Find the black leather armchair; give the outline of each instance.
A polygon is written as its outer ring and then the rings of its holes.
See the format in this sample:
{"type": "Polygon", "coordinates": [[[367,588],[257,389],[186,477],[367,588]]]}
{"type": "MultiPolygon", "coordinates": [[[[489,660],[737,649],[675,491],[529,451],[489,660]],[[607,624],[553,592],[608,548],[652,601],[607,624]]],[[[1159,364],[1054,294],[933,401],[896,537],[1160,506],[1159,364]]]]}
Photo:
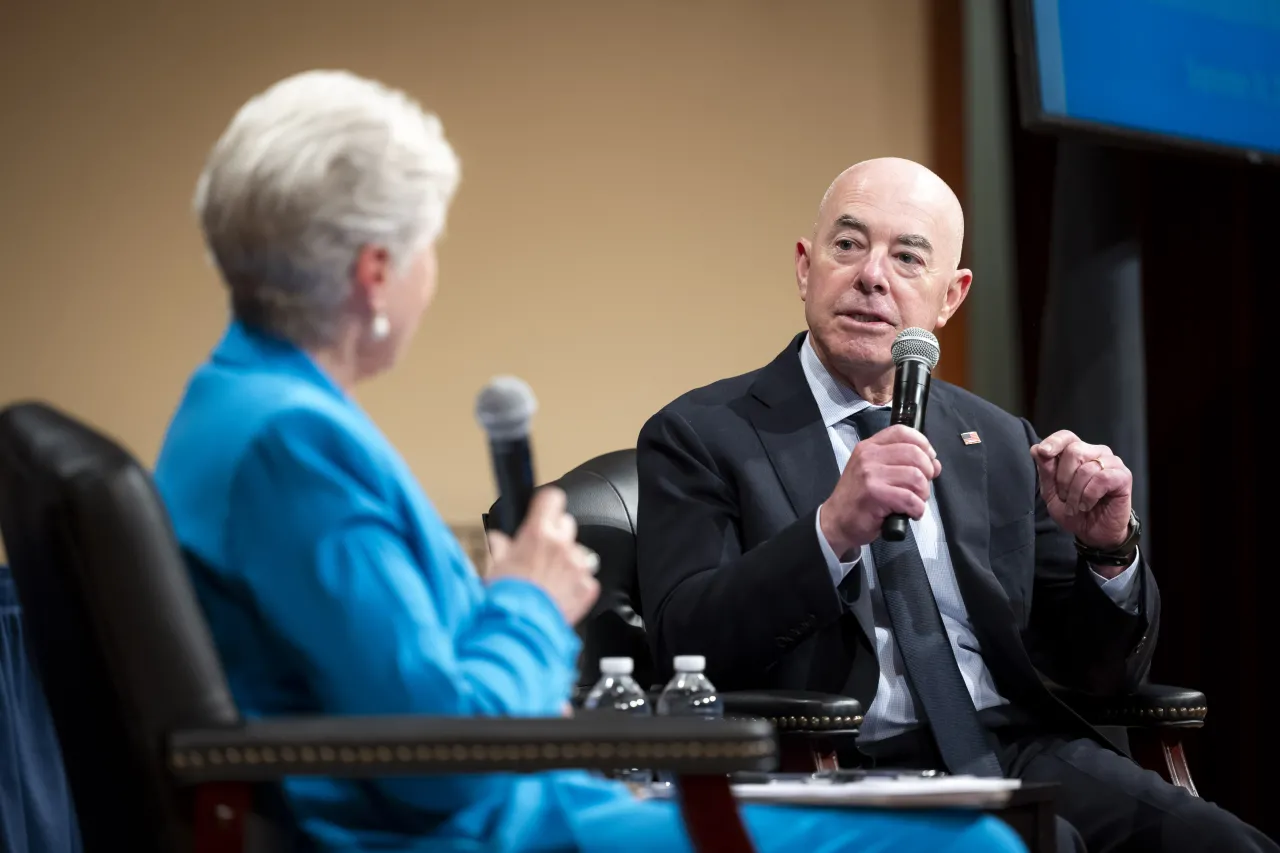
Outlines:
{"type": "Polygon", "coordinates": [[[306,774],[354,778],[486,771],[527,772],[558,768],[608,769],[638,764],[676,772],[688,830],[698,849],[751,850],[729,790],[727,772],[774,769],[777,749],[771,726],[760,720],[727,721],[572,719],[325,717],[247,721],[238,713],[166,514],[146,471],[112,440],[42,404],[23,404],[0,412],[0,526],[22,603],[31,646],[60,741],[86,852],[124,849],[137,853],[238,851],[270,841],[291,850],[288,823],[278,820],[279,779],[306,774]]]}
{"type": "MultiPolygon", "coordinates": [[[[635,663],[634,678],[655,697],[662,688],[640,614],[640,597],[636,564],[635,521],[638,498],[635,456],[633,449],[603,454],[568,472],[554,483],[566,492],[568,510],[578,523],[580,542],[600,554],[600,598],[590,614],[577,626],[582,645],[576,702],[580,702],[599,677],[599,660],[609,656],[631,657],[635,663]]],[[[796,772],[835,767],[837,750],[843,745],[852,745],[862,721],[861,703],[849,697],[802,691],[743,691],[721,693],[727,718],[764,718],[776,727],[780,744],[780,770],[796,772]]],[[[500,498],[481,519],[487,530],[501,503],[500,498]]]]}
{"type": "MultiPolygon", "coordinates": [[[[555,481],[568,495],[568,507],[579,523],[581,542],[601,554],[601,598],[579,630],[583,640],[581,689],[587,690],[598,677],[598,659],[611,655],[633,657],[640,684],[653,683],[656,676],[641,616],[634,541],[638,494],[635,451],[628,449],[607,453],[583,463],[555,481]]],[[[1137,693],[1118,697],[1095,697],[1060,688],[1052,688],[1065,702],[1123,746],[1128,746],[1143,766],[1156,771],[1170,781],[1195,793],[1181,738],[1186,731],[1202,726],[1207,712],[1205,695],[1199,691],[1147,683],[1137,693]]],[[[785,769],[816,760],[821,764],[832,762],[831,749],[840,739],[855,737],[863,712],[855,699],[819,694],[759,692],[724,694],[727,713],[736,716],[759,716],[770,720],[779,730],[785,769]]]]}

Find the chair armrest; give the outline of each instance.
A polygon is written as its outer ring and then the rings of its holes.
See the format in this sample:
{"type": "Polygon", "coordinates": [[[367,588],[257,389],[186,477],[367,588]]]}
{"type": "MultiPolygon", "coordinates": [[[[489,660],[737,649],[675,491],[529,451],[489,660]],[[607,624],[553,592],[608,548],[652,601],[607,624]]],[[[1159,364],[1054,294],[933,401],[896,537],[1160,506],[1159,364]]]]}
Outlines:
{"type": "Polygon", "coordinates": [[[795,690],[765,690],[761,691],[737,691],[722,693],[726,716],[732,718],[762,718],[770,722],[783,734],[794,732],[831,734],[856,734],[863,721],[863,710],[857,699],[837,695],[795,690]]]}
{"type": "Polygon", "coordinates": [[[1155,684],[1144,684],[1133,693],[1115,696],[1100,696],[1078,692],[1057,686],[1050,687],[1055,695],[1092,725],[1154,728],[1197,728],[1203,726],[1207,711],[1207,699],[1202,692],[1185,688],[1155,684]]]}
{"type": "MultiPolygon", "coordinates": [[[[863,711],[859,701],[850,697],[809,691],[781,690],[732,691],[720,693],[726,718],[733,719],[761,718],[768,721],[782,733],[809,733],[856,734],[863,721],[863,711]]],[[[655,685],[646,692],[649,702],[656,714],[657,701],[663,689],[663,685],[655,685]]],[[[589,689],[580,685],[575,691],[571,701],[575,708],[581,708],[589,689]]]]}
{"type": "Polygon", "coordinates": [[[745,770],[770,770],[775,766],[777,749],[772,726],[761,720],[641,719],[602,715],[572,719],[548,718],[465,718],[373,716],[349,717],[274,718],[249,722],[234,728],[178,731],[168,737],[166,763],[179,783],[270,781],[297,774],[353,778],[482,772],[527,772],[573,768],[609,770],[635,765],[693,775],[725,774],[745,770]]]}

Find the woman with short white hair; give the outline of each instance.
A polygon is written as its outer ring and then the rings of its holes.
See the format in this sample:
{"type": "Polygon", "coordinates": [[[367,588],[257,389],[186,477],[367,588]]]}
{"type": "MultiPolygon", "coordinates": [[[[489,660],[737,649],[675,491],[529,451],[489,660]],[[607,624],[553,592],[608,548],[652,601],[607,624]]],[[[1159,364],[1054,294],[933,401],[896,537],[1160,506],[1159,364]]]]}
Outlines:
{"type": "Polygon", "coordinates": [[[214,148],[197,186],[196,208],[211,255],[230,292],[233,313],[242,321],[338,363],[343,385],[391,366],[435,291],[435,241],[444,229],[447,209],[459,182],[460,166],[436,116],[425,114],[405,95],[343,72],[309,72],[279,83],[245,104],[214,148]]]}
{"type": "MultiPolygon", "coordinates": [[[[194,372],[167,433],[155,473],[240,710],[247,717],[306,714],[558,715],[571,694],[579,645],[574,629],[599,594],[589,553],[576,544],[576,528],[559,490],[540,490],[518,535],[493,539],[493,568],[482,581],[398,454],[350,395],[356,384],[392,367],[411,339],[436,287],[436,244],[459,180],[459,165],[438,120],[402,93],[343,71],[314,71],[287,78],[245,103],[214,147],[197,185],[196,208],[210,254],[229,292],[232,321],[210,358],[194,372]]],[[[624,786],[578,772],[363,781],[292,777],[282,786],[293,821],[319,850],[682,850],[688,842],[672,803],[636,800],[624,786]]],[[[1016,850],[1012,834],[990,819],[960,813],[909,819],[891,815],[763,807],[743,809],[760,849],[1016,850]]]]}

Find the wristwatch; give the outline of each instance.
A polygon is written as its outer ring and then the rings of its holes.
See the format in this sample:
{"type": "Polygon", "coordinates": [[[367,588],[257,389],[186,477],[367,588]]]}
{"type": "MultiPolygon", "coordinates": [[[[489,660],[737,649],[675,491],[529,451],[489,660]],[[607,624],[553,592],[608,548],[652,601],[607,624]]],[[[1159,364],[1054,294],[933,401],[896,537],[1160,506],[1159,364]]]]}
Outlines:
{"type": "Polygon", "coordinates": [[[1141,536],[1141,521],[1131,508],[1128,536],[1120,545],[1112,549],[1098,549],[1087,545],[1078,538],[1075,539],[1075,546],[1078,553],[1088,564],[1099,566],[1128,567],[1135,558],[1141,536]]]}

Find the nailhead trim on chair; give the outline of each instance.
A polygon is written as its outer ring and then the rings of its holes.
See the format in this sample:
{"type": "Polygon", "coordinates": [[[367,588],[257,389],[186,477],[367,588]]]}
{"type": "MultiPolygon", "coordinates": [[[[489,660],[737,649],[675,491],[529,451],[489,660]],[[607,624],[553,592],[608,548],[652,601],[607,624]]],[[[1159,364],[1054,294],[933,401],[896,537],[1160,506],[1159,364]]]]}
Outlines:
{"type": "Polygon", "coordinates": [[[560,744],[536,743],[493,745],[439,744],[365,744],[358,747],[311,744],[280,746],[215,747],[199,749],[175,750],[168,759],[173,770],[197,769],[207,766],[236,765],[298,767],[321,765],[342,765],[447,762],[490,762],[510,765],[520,761],[622,759],[683,760],[739,758],[763,758],[774,754],[777,746],[770,740],[751,740],[739,742],[676,741],[634,744],[589,742],[560,744]]]}
{"type": "MultiPolygon", "coordinates": [[[[1144,708],[1131,706],[1127,707],[1108,707],[1090,710],[1090,716],[1098,719],[1109,720],[1131,718],[1194,723],[1203,722],[1207,716],[1207,706],[1144,708]]],[[[815,731],[861,727],[864,719],[862,715],[848,716],[817,716],[765,717],[779,730],[815,731]]]]}
{"type": "MultiPolygon", "coordinates": [[[[863,720],[863,715],[852,715],[850,716],[814,716],[762,717],[780,730],[809,731],[844,730],[861,727],[863,720]]],[[[752,717],[740,715],[734,715],[735,719],[748,719],[752,717]]]]}
{"type": "Polygon", "coordinates": [[[1131,718],[1195,722],[1203,722],[1207,715],[1207,706],[1173,707],[1143,708],[1131,706],[1127,707],[1106,707],[1090,710],[1089,716],[1105,720],[1131,718]]]}

